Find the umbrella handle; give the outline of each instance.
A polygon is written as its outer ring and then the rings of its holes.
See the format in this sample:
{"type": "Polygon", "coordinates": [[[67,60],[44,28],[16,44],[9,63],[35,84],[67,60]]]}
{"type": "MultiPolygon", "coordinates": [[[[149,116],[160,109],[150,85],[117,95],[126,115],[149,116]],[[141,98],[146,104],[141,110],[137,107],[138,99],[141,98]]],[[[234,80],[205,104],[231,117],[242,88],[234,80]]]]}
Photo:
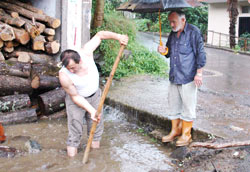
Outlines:
{"type": "MultiPolygon", "coordinates": [[[[167,55],[169,50],[167,46],[165,49],[166,51],[164,53],[160,53],[160,54],[165,56],[166,55],[167,55]]],[[[163,46],[162,43],[163,42],[160,42],[160,46],[163,46]]]]}
{"type": "MultiPolygon", "coordinates": [[[[161,23],[160,10],[159,11],[159,28],[160,42],[160,46],[164,46],[163,45],[161,38],[161,23]]],[[[168,47],[165,48],[166,51],[163,53],[159,53],[163,55],[164,55],[164,56],[168,54],[168,47]]]]}

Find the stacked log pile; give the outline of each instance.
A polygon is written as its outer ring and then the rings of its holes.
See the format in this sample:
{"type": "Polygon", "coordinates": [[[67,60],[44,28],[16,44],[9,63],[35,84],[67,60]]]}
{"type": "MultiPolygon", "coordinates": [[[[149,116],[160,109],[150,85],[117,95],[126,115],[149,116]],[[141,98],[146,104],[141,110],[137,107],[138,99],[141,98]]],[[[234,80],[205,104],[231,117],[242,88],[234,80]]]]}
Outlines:
{"type": "Polygon", "coordinates": [[[60,43],[56,40],[54,40],[55,33],[55,29],[60,26],[60,20],[49,16],[43,13],[43,11],[36,8],[28,4],[23,3],[15,0],[4,0],[0,2],[0,38],[1,58],[5,57],[4,54],[13,53],[14,55],[6,57],[17,57],[17,61],[35,63],[31,56],[39,52],[44,52],[47,54],[55,54],[59,52],[60,48],[60,43]],[[29,47],[33,51],[32,55],[30,54],[31,52],[26,49],[21,53],[14,50],[21,46],[29,47]]]}
{"type": "Polygon", "coordinates": [[[0,3],[0,123],[7,124],[19,123],[36,121],[38,116],[37,114],[48,115],[65,108],[64,102],[65,92],[60,88],[60,84],[58,78],[58,74],[59,68],[56,64],[53,56],[58,55],[60,48],[60,43],[55,38],[56,29],[60,27],[61,21],[58,19],[46,15],[43,11],[28,4],[15,0],[1,0],[0,3]]]}

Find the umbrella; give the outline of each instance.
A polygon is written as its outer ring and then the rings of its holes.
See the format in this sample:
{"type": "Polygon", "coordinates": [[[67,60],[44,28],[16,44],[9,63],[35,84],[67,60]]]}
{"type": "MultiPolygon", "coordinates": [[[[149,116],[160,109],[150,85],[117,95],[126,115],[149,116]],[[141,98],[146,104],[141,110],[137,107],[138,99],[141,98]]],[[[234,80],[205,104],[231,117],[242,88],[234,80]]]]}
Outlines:
{"type": "Polygon", "coordinates": [[[124,3],[119,6],[116,10],[143,13],[153,12],[164,11],[182,8],[192,7],[201,6],[201,4],[197,1],[199,0],[131,0],[129,1],[124,3]]]}
{"type": "MultiPolygon", "coordinates": [[[[124,3],[119,6],[116,10],[121,11],[125,11],[141,13],[146,13],[159,12],[159,24],[160,32],[159,30],[160,38],[160,45],[162,46],[163,44],[161,40],[161,23],[160,12],[164,11],[173,10],[174,10],[182,8],[192,7],[201,6],[201,2],[200,4],[197,0],[131,0],[129,1],[124,3]]],[[[161,55],[165,55],[168,53],[168,49],[166,47],[166,53],[165,53],[161,55]]]]}

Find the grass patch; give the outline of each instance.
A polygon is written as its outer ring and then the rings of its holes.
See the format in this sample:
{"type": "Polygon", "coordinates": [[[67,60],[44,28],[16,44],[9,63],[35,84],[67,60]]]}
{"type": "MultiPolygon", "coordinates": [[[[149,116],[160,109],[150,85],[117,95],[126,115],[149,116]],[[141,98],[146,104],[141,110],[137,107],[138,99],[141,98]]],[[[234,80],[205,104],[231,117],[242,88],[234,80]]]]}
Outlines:
{"type": "MultiPolygon", "coordinates": [[[[106,14],[104,18],[104,22],[103,26],[91,32],[94,34],[101,30],[106,30],[111,31],[122,34],[127,34],[129,37],[129,42],[126,48],[127,50],[131,51],[131,55],[126,58],[122,58],[116,71],[114,78],[119,79],[126,76],[137,74],[151,74],[164,77],[167,77],[166,70],[167,72],[167,64],[160,56],[157,52],[152,52],[143,46],[138,43],[135,39],[136,35],[136,27],[135,23],[131,20],[126,19],[122,16],[116,13],[112,14],[106,14]]],[[[99,53],[103,54],[105,63],[102,67],[102,74],[105,76],[109,76],[111,70],[119,50],[120,46],[118,41],[110,40],[103,40],[101,44],[99,49],[99,53]]]]}

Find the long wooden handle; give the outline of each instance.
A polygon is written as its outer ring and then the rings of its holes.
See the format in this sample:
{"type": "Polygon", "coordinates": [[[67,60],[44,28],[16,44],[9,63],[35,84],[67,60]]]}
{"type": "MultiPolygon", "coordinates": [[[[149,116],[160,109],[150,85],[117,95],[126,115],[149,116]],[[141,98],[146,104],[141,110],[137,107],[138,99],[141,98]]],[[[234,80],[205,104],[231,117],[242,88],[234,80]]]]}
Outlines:
{"type": "MultiPolygon", "coordinates": [[[[118,55],[115,61],[111,72],[107,82],[104,89],[103,93],[101,97],[97,111],[95,115],[96,119],[99,116],[102,110],[103,105],[109,89],[112,82],[112,80],[118,65],[124,49],[125,47],[125,45],[121,45],[118,55]]],[[[89,154],[90,148],[93,138],[97,125],[97,122],[95,121],[93,121],[92,126],[89,137],[87,145],[85,150],[83,159],[83,163],[86,164],[88,160],[88,156],[89,154]]]]}

